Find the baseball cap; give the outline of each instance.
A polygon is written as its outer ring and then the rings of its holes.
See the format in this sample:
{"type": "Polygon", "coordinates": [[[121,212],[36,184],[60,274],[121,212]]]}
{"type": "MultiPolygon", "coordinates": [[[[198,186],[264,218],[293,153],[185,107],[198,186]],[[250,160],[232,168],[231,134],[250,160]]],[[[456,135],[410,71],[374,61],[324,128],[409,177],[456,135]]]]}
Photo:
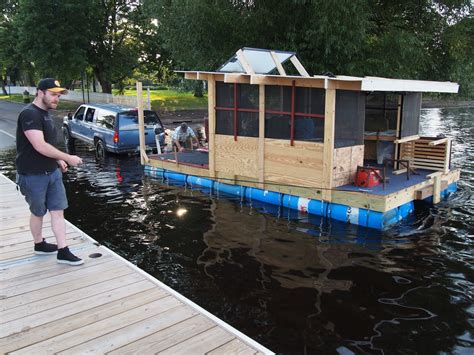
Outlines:
{"type": "Polygon", "coordinates": [[[57,93],[66,94],[69,92],[66,88],[62,88],[58,80],[57,80],[53,78],[44,78],[39,81],[37,88],[39,90],[46,90],[57,93]]]}

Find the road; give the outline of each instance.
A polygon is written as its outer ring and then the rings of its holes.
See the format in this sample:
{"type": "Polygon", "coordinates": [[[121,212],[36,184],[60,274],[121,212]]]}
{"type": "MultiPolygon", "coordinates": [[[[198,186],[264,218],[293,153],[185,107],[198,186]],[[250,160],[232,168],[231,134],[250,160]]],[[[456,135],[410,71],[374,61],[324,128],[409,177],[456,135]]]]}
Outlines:
{"type": "Polygon", "coordinates": [[[18,115],[21,110],[24,106],[24,104],[9,102],[4,100],[0,100],[0,149],[8,148],[15,145],[15,138],[17,121],[18,115]]]}
{"type": "MultiPolygon", "coordinates": [[[[0,100],[0,149],[11,148],[9,147],[15,146],[16,129],[18,116],[25,104],[6,101],[4,100],[0,100]]],[[[61,132],[62,118],[65,114],[64,111],[56,111],[52,110],[50,114],[53,118],[56,124],[58,135],[58,143],[61,138],[61,132]]]]}

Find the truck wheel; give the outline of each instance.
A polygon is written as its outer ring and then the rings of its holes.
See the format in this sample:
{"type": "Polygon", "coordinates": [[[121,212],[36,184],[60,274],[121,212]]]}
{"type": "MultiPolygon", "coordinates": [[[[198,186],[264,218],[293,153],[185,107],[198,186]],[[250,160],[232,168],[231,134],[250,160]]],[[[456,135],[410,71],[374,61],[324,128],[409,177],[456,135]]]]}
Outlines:
{"type": "Polygon", "coordinates": [[[104,142],[100,139],[98,139],[95,144],[95,151],[96,159],[98,160],[102,160],[106,158],[107,154],[106,148],[104,142]]]}
{"type": "Polygon", "coordinates": [[[63,130],[63,139],[65,147],[68,153],[74,151],[74,147],[75,139],[72,137],[71,136],[68,128],[67,127],[63,127],[62,132],[63,130]]]}

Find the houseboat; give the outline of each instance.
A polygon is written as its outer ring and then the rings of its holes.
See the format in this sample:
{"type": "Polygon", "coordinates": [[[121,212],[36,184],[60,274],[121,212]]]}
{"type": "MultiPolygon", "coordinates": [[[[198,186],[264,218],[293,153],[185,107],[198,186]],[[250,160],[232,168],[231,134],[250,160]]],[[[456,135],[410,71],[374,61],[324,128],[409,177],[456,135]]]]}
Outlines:
{"type": "Polygon", "coordinates": [[[431,203],[437,203],[456,189],[461,170],[451,168],[451,137],[423,137],[419,133],[422,92],[457,93],[459,87],[457,83],[366,77],[341,76],[331,74],[310,76],[293,52],[247,48],[242,48],[216,71],[183,71],[185,79],[206,81],[208,90],[208,151],[196,150],[147,155],[144,143],[143,126],[140,147],[142,164],[148,174],[238,196],[246,200],[257,200],[344,222],[382,230],[398,222],[413,212],[415,200],[425,200],[431,203]]]}

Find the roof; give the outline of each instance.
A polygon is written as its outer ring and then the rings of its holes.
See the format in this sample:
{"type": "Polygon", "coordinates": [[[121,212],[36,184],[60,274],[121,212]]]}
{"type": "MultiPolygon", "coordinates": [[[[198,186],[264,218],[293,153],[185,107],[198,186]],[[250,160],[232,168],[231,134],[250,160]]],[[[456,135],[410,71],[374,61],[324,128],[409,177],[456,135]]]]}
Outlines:
{"type": "Polygon", "coordinates": [[[459,89],[458,83],[448,82],[414,80],[398,79],[368,76],[364,77],[345,76],[341,75],[335,76],[315,75],[311,77],[297,58],[295,52],[290,52],[244,47],[238,51],[215,72],[203,71],[177,71],[185,74],[186,79],[206,80],[211,76],[222,77],[223,82],[234,83],[241,83],[271,85],[293,85],[307,87],[334,88],[370,92],[374,91],[397,92],[425,92],[448,93],[457,93],[459,89]],[[300,75],[287,75],[282,65],[289,60],[295,67],[300,75]],[[271,74],[276,68],[278,75],[271,74]]]}

